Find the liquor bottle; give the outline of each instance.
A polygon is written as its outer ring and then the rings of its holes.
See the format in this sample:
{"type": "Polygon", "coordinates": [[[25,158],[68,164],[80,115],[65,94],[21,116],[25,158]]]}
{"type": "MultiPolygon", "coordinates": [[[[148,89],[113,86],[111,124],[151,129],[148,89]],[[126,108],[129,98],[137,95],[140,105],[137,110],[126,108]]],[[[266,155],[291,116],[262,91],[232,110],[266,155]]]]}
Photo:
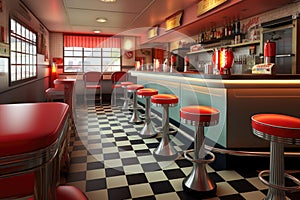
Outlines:
{"type": "Polygon", "coordinates": [[[225,37],[225,24],[222,28],[221,35],[220,36],[221,38],[225,37]]]}
{"type": "Polygon", "coordinates": [[[200,39],[200,43],[203,43],[205,40],[205,35],[204,31],[202,31],[200,39]]]}
{"type": "Polygon", "coordinates": [[[231,36],[232,34],[232,27],[229,23],[228,30],[228,36],[231,36]]]}
{"type": "Polygon", "coordinates": [[[237,25],[237,34],[240,34],[241,32],[241,30],[240,27],[241,29],[240,24],[240,20],[238,18],[237,25]]]}
{"type": "Polygon", "coordinates": [[[217,34],[216,27],[213,27],[212,30],[213,34],[212,35],[213,38],[211,39],[216,39],[217,38],[217,34]]]}
{"type": "Polygon", "coordinates": [[[236,35],[236,26],[235,21],[233,21],[232,26],[232,35],[236,35]]]}
{"type": "Polygon", "coordinates": [[[228,26],[229,25],[225,24],[224,37],[227,37],[228,35],[228,26]]]}

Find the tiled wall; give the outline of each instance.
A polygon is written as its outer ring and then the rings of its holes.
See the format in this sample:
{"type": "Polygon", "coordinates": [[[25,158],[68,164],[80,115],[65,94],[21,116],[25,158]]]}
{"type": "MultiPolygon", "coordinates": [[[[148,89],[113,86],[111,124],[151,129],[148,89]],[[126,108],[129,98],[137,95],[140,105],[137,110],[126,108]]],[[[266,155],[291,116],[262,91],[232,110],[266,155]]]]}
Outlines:
{"type": "Polygon", "coordinates": [[[53,57],[58,57],[63,58],[63,34],[61,33],[50,33],[50,56],[51,62],[53,57]]]}

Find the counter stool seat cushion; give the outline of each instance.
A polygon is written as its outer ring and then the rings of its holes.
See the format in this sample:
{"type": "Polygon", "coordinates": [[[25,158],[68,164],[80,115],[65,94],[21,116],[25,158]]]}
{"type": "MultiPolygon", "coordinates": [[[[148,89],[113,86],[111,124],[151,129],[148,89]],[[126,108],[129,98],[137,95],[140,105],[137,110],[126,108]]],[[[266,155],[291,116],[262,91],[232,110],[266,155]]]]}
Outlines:
{"type": "Polygon", "coordinates": [[[158,95],[153,95],[151,98],[151,102],[157,104],[177,104],[178,102],[178,97],[176,95],[170,94],[156,94],[158,95]]]}
{"type": "Polygon", "coordinates": [[[63,96],[64,94],[64,88],[49,88],[45,90],[47,96],[48,95],[59,95],[63,96]]]}
{"type": "Polygon", "coordinates": [[[121,86],[125,87],[123,86],[127,87],[126,86],[134,84],[133,82],[121,82],[121,86]]]}
{"type": "MultiPolygon", "coordinates": [[[[56,199],[59,200],[88,200],[87,196],[83,193],[76,187],[67,185],[62,185],[64,186],[58,186],[56,189],[56,199]]],[[[34,200],[34,198],[30,198],[26,200],[34,200]]]]}
{"type": "Polygon", "coordinates": [[[180,110],[180,117],[186,120],[188,120],[198,122],[205,122],[218,121],[219,119],[219,114],[220,114],[219,110],[208,106],[203,106],[194,105],[190,106],[182,107],[180,110]]]}
{"type": "MultiPolygon", "coordinates": [[[[64,123],[68,114],[69,107],[67,104],[56,102],[46,103],[24,104],[16,104],[0,106],[3,115],[4,116],[0,115],[0,130],[1,134],[0,139],[0,157],[3,157],[13,155],[18,155],[39,150],[49,146],[56,141],[64,127],[64,123]],[[33,107],[36,113],[31,117],[27,117],[21,116],[17,113],[24,113],[28,110],[32,110],[33,107]],[[45,120],[44,113],[48,113],[47,119],[50,118],[53,120],[45,120]],[[19,122],[16,124],[15,122],[19,122]]],[[[32,113],[28,113],[29,116],[32,113]]]]}
{"type": "Polygon", "coordinates": [[[88,199],[83,192],[76,187],[67,185],[62,185],[64,186],[58,186],[56,190],[56,192],[57,200],[88,200],[88,199]]]}
{"type": "Polygon", "coordinates": [[[130,84],[132,85],[128,85],[127,88],[128,91],[136,91],[140,89],[143,89],[145,87],[143,85],[135,84],[130,84]]]}
{"type": "Polygon", "coordinates": [[[257,114],[253,116],[252,117],[252,125],[253,129],[254,129],[265,134],[266,134],[277,137],[287,138],[300,139],[300,119],[295,117],[279,114],[257,114]]]}
{"type": "Polygon", "coordinates": [[[158,94],[158,90],[150,88],[143,88],[145,89],[140,89],[137,91],[137,95],[143,97],[147,97],[152,96],[158,94]]]}

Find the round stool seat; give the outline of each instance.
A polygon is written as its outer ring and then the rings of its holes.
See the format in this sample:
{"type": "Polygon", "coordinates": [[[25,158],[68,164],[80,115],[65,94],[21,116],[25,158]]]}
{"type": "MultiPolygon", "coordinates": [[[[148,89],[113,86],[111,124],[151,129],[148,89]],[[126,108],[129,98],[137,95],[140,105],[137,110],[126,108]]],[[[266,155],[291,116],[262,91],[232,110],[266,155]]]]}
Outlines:
{"type": "Polygon", "coordinates": [[[252,127],[254,131],[254,134],[258,136],[259,137],[269,140],[276,141],[280,139],[280,142],[283,142],[289,144],[295,144],[299,143],[300,145],[300,119],[295,117],[279,114],[257,114],[253,116],[252,117],[252,127]]]}
{"type": "MultiPolygon", "coordinates": [[[[56,199],[59,200],[88,200],[88,199],[83,192],[76,187],[68,185],[64,185],[62,186],[58,186],[56,189],[56,199]]],[[[30,198],[27,200],[34,200],[34,198],[30,198]]]]}
{"type": "Polygon", "coordinates": [[[58,200],[88,200],[88,199],[83,192],[76,187],[67,185],[63,185],[65,186],[58,186],[56,190],[57,195],[56,195],[58,200]]]}
{"type": "Polygon", "coordinates": [[[158,94],[158,90],[150,88],[143,88],[145,89],[140,89],[137,91],[137,95],[140,97],[147,97],[151,96],[156,95],[158,94]]]}
{"type": "Polygon", "coordinates": [[[158,105],[161,104],[161,105],[164,104],[173,105],[178,103],[178,97],[176,95],[170,94],[156,94],[158,95],[153,95],[151,98],[151,102],[158,105]]]}
{"type": "Polygon", "coordinates": [[[136,84],[132,84],[127,86],[127,90],[132,92],[135,91],[140,90],[138,89],[142,89],[145,87],[142,85],[136,84]]]}
{"type": "Polygon", "coordinates": [[[215,124],[217,124],[219,120],[219,116],[220,112],[219,110],[208,106],[203,106],[194,105],[190,106],[182,107],[180,110],[180,116],[185,122],[196,123],[209,123],[210,125],[215,124]]]}
{"type": "Polygon", "coordinates": [[[121,82],[121,86],[123,87],[127,87],[129,85],[135,84],[132,82],[121,82]]]}

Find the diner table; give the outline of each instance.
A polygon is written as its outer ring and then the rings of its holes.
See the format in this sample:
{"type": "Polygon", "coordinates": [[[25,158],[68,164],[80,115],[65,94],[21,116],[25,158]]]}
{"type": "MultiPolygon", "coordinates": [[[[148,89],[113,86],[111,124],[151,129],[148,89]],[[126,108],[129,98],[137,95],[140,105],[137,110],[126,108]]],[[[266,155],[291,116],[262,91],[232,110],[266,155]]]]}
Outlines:
{"type": "MultiPolygon", "coordinates": [[[[0,198],[6,198],[5,195],[17,194],[20,189],[4,184],[5,179],[34,173],[34,198],[46,200],[49,199],[55,199],[55,188],[59,181],[59,164],[65,157],[68,147],[67,131],[69,114],[69,104],[58,102],[43,102],[39,103],[4,104],[0,105],[0,181],[1,183],[0,198]]],[[[26,180],[28,185],[29,180],[26,180]]]]}
{"type": "Polygon", "coordinates": [[[64,85],[64,89],[65,101],[70,107],[70,112],[72,112],[73,106],[73,100],[72,96],[73,96],[74,87],[76,80],[77,79],[63,78],[59,78],[54,80],[54,84],[62,84],[64,85]]]}

